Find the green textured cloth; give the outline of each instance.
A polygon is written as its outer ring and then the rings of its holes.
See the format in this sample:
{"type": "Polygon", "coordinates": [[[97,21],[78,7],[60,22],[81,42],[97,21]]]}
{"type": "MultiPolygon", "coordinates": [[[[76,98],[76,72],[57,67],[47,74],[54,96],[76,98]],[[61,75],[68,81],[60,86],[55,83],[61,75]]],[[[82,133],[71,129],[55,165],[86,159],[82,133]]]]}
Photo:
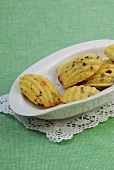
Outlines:
{"type": "MultiPolygon", "coordinates": [[[[75,44],[86,41],[100,39],[114,39],[114,0],[40,0],[0,0],[0,95],[8,93],[12,84],[18,75],[27,68],[42,58],[43,58],[56,51],[75,44]]],[[[3,170],[114,170],[114,118],[111,118],[107,121],[94,128],[86,130],[83,132],[74,136],[71,140],[63,141],[60,143],[54,143],[49,141],[43,133],[32,131],[27,129],[12,116],[0,113],[0,169],[3,170]]]]}

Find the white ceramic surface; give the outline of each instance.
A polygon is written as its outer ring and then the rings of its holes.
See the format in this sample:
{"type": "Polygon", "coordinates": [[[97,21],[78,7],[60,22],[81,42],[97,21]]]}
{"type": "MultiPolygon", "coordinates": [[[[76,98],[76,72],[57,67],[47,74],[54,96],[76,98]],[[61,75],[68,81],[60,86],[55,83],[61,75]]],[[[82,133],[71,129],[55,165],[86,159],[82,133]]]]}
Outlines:
{"type": "Polygon", "coordinates": [[[53,107],[47,108],[40,107],[35,105],[23,96],[20,91],[18,85],[18,81],[20,76],[25,74],[29,74],[33,73],[34,74],[38,74],[42,75],[52,81],[55,86],[56,86],[60,93],[61,95],[64,91],[64,90],[60,84],[57,77],[57,70],[58,66],[62,64],[62,63],[71,59],[72,58],[81,54],[88,53],[94,53],[99,55],[104,58],[108,58],[104,55],[104,48],[108,46],[109,45],[114,43],[114,40],[94,40],[96,41],[91,41],[82,43],[66,48],[48,56],[36,63],[26,70],[20,75],[18,77],[15,81],[11,88],[9,96],[9,104],[13,111],[20,115],[29,116],[33,116],[44,119],[62,119],[74,116],[84,112],[88,111],[97,107],[109,101],[114,98],[114,85],[99,93],[85,99],[74,102],[73,102],[66,104],[61,104],[53,107]]]}

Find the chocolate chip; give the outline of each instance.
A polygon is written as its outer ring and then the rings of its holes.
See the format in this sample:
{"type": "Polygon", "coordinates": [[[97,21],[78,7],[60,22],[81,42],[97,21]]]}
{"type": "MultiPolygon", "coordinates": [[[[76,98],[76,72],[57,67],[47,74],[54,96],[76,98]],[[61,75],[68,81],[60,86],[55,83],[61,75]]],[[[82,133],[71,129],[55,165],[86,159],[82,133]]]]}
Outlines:
{"type": "Polygon", "coordinates": [[[112,70],[108,70],[104,73],[108,73],[111,74],[112,72],[112,70]]]}
{"type": "Polygon", "coordinates": [[[76,66],[75,65],[75,60],[72,64],[72,67],[76,66]]]}
{"type": "Polygon", "coordinates": [[[84,57],[87,58],[89,58],[89,56],[84,57]]]}
{"type": "Polygon", "coordinates": [[[84,90],[82,86],[81,89],[81,93],[84,93],[84,90]]]}
{"type": "Polygon", "coordinates": [[[86,64],[87,63],[83,62],[83,66],[86,66],[86,64]]]}
{"type": "Polygon", "coordinates": [[[91,71],[94,67],[92,66],[90,66],[91,71]]]}
{"type": "Polygon", "coordinates": [[[101,57],[97,56],[97,60],[98,59],[101,57]]]}

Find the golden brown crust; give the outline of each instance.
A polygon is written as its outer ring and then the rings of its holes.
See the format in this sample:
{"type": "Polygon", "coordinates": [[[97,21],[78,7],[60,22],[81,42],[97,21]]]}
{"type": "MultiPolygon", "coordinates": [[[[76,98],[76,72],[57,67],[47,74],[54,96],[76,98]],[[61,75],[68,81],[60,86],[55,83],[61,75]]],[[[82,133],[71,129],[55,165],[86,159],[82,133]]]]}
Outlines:
{"type": "Polygon", "coordinates": [[[67,103],[72,102],[86,98],[95,94],[99,92],[99,90],[98,90],[94,87],[86,86],[80,85],[82,86],[74,86],[67,89],[61,97],[60,99],[63,103],[67,103]]]}
{"type": "Polygon", "coordinates": [[[68,62],[64,63],[60,66],[59,65],[58,72],[58,78],[60,82],[64,88],[69,88],[69,87],[74,85],[86,79],[91,76],[99,69],[102,64],[103,60],[102,58],[95,54],[85,54],[78,56],[68,62]]]}
{"type": "Polygon", "coordinates": [[[88,85],[98,87],[108,87],[114,84],[114,65],[112,64],[103,64],[97,72],[92,76],[83,82],[83,85],[88,85]]]}
{"type": "Polygon", "coordinates": [[[19,87],[22,93],[27,97],[28,97],[28,99],[37,105],[44,105],[42,106],[46,107],[54,106],[60,103],[60,95],[58,91],[54,85],[47,79],[40,75],[31,74],[27,74],[25,75],[20,77],[19,82],[19,87]]]}

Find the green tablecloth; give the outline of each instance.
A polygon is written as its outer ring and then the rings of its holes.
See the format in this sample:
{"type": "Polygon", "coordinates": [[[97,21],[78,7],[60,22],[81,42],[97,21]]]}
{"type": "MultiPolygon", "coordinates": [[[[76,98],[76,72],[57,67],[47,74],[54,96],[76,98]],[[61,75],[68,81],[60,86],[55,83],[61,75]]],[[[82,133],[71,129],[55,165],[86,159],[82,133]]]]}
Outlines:
{"type": "MultiPolygon", "coordinates": [[[[86,41],[100,39],[114,39],[114,1],[112,0],[58,0],[0,0],[0,95],[8,93],[12,84],[18,75],[28,67],[39,60],[56,51],[75,44],[86,41]]],[[[114,118],[111,118],[107,121],[94,128],[86,130],[80,134],[76,135],[70,140],[64,141],[60,143],[54,143],[49,141],[44,134],[39,132],[28,130],[12,116],[0,113],[0,169],[3,170],[75,170],[114,170],[114,118]]]]}

